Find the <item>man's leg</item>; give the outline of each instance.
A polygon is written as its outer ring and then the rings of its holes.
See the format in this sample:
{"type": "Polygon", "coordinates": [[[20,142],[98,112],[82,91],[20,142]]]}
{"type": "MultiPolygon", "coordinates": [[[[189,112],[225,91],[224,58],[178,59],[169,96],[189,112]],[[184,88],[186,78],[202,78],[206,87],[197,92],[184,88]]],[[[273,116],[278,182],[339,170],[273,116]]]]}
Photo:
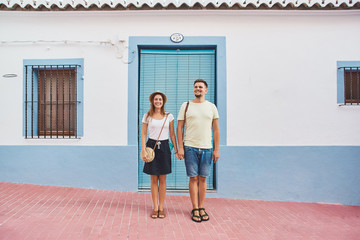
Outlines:
{"type": "MultiPolygon", "coordinates": [[[[195,176],[197,177],[190,177],[189,184],[189,188],[190,196],[193,208],[194,209],[198,209],[199,207],[199,176],[195,176]]],[[[196,221],[200,221],[202,219],[199,217],[194,217],[192,218],[196,221]]],[[[194,211],[194,215],[199,216],[199,211],[194,211]]]]}
{"type": "Polygon", "coordinates": [[[207,176],[211,176],[210,175],[212,164],[212,149],[203,149],[202,152],[199,169],[200,176],[199,177],[199,203],[200,215],[202,219],[202,221],[206,221],[209,220],[209,217],[205,211],[205,209],[204,205],[207,187],[207,183],[206,180],[207,176]]]}
{"type": "MultiPolygon", "coordinates": [[[[199,208],[204,208],[204,203],[206,194],[207,186],[206,177],[199,176],[199,208]]],[[[204,215],[205,214],[205,212],[204,210],[200,210],[200,216],[204,215]]],[[[204,216],[203,219],[203,220],[207,220],[209,218],[208,216],[204,216]]]]}
{"type": "Polygon", "coordinates": [[[192,220],[197,222],[201,222],[201,219],[198,210],[195,211],[194,209],[198,209],[199,203],[199,176],[198,165],[199,161],[198,156],[198,150],[191,147],[189,147],[185,146],[185,163],[187,175],[190,179],[189,180],[189,189],[190,197],[193,209],[192,213],[192,220]]]}

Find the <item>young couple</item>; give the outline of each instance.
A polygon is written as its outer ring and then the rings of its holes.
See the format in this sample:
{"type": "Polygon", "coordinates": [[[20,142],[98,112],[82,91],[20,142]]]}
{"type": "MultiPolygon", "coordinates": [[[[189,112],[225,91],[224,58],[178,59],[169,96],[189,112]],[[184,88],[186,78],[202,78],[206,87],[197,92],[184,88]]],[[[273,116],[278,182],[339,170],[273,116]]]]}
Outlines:
{"type": "Polygon", "coordinates": [[[169,135],[174,148],[176,157],[180,160],[185,159],[186,172],[189,179],[189,191],[192,204],[191,219],[196,222],[208,221],[209,217],[204,207],[204,203],[206,192],[206,179],[210,174],[211,164],[219,159],[219,146],[220,134],[218,121],[219,115],[215,105],[205,100],[205,96],[208,88],[207,82],[201,79],[197,79],[194,83],[194,91],[195,98],[191,101],[183,103],[180,109],[178,117],[177,137],[178,147],[176,142],[174,126],[174,116],[170,113],[166,113],[164,107],[167,99],[164,93],[158,92],[152,93],[149,98],[151,105],[150,110],[143,116],[141,140],[142,148],[141,156],[145,163],[143,171],[145,173],[151,175],[151,191],[153,203],[153,211],[150,216],[153,218],[165,218],[164,203],[166,192],[166,175],[171,173],[171,152],[169,146],[169,135]],[[155,148],[155,158],[150,163],[145,147],[155,148]],[[212,142],[212,132],[214,136],[214,148],[212,142]],[[147,130],[149,133],[149,138],[146,142],[147,130]],[[156,147],[154,146],[158,138],[159,140],[156,147]],[[184,125],[185,127],[184,136],[183,131],[184,125]]]}

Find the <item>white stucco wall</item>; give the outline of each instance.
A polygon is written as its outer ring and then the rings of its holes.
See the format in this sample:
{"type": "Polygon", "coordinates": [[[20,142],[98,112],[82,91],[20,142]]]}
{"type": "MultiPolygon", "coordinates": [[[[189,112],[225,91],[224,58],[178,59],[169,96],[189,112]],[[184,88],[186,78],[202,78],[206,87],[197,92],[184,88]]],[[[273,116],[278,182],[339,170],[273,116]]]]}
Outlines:
{"type": "Polygon", "coordinates": [[[218,11],[181,11],[60,12],[0,12],[0,92],[1,113],[0,124],[0,145],[35,145],[39,144],[58,145],[127,145],[127,119],[128,105],[127,100],[128,70],[127,59],[118,58],[115,47],[108,45],[100,45],[84,43],[86,41],[103,41],[121,39],[127,42],[129,36],[168,36],[177,31],[185,36],[225,36],[227,53],[227,97],[227,117],[227,144],[237,146],[330,145],[360,145],[360,130],[360,107],[339,107],[336,102],[336,61],[355,61],[360,59],[360,49],[355,47],[360,38],[359,23],[360,11],[218,11]],[[84,58],[84,136],[79,140],[25,140],[22,135],[23,115],[23,59],[52,59],[56,58],[84,58]],[[31,44],[9,43],[16,40],[47,41],[56,40],[85,41],[80,44],[29,43],[31,44]],[[19,76],[15,78],[2,78],[6,73],[14,73],[19,76]]]}

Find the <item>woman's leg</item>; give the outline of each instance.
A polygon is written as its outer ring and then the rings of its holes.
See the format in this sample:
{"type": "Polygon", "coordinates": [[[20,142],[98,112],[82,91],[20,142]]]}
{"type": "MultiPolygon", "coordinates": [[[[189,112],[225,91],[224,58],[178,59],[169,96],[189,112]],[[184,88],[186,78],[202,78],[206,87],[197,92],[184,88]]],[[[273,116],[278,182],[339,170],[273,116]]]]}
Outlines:
{"type": "Polygon", "coordinates": [[[153,203],[153,209],[156,211],[160,210],[159,209],[159,203],[158,205],[159,199],[158,197],[159,193],[159,188],[158,186],[159,176],[155,175],[151,175],[151,192],[153,203]]]}
{"type": "Polygon", "coordinates": [[[159,178],[159,210],[162,211],[163,211],[164,207],[164,203],[166,194],[166,175],[160,175],[159,178]]]}

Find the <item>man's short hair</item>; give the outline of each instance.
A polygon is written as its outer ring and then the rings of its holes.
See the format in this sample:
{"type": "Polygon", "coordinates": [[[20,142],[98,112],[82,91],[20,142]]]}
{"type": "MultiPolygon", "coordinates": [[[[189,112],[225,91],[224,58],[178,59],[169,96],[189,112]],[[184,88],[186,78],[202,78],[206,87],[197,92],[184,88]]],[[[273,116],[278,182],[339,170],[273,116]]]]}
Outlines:
{"type": "Polygon", "coordinates": [[[194,81],[194,85],[199,82],[204,83],[207,89],[208,87],[208,85],[206,81],[202,79],[198,79],[194,81]]]}

